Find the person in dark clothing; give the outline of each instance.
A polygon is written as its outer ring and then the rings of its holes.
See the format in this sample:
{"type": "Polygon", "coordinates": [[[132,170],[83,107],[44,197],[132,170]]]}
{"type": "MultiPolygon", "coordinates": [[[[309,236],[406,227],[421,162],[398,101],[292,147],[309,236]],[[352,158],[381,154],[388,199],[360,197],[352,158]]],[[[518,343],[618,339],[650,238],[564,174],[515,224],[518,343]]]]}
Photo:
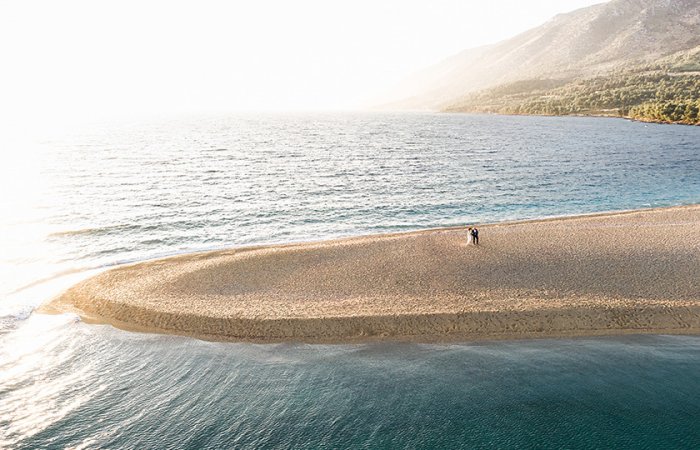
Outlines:
{"type": "Polygon", "coordinates": [[[472,242],[476,245],[480,244],[479,243],[479,233],[477,228],[475,227],[471,229],[472,242]]]}

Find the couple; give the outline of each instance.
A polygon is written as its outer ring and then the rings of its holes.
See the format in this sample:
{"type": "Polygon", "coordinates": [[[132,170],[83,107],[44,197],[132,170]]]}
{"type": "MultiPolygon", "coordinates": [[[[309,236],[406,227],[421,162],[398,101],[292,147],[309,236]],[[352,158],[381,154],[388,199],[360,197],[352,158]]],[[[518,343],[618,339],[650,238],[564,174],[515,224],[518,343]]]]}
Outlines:
{"type": "Polygon", "coordinates": [[[479,232],[477,228],[475,227],[469,227],[468,230],[468,243],[478,245],[479,243],[479,232]]]}

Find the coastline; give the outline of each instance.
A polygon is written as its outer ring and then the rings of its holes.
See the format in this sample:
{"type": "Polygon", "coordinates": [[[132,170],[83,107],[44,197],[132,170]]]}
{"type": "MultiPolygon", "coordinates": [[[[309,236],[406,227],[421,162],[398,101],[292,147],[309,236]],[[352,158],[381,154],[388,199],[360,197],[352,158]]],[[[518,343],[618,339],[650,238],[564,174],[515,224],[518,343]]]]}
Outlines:
{"type": "Polygon", "coordinates": [[[182,255],[118,267],[79,283],[39,309],[44,313],[75,312],[87,322],[108,324],[128,330],[186,335],[209,340],[268,342],[293,341],[318,342],[352,342],[378,340],[442,341],[653,333],[700,335],[700,205],[694,205],[487,224],[482,226],[482,246],[467,246],[463,226],[305,243],[251,247],[182,255]]]}
{"type": "Polygon", "coordinates": [[[639,117],[626,116],[615,114],[596,113],[554,114],[499,113],[482,111],[450,109],[444,109],[439,112],[454,114],[466,114],[489,115],[501,116],[546,117],[583,117],[596,118],[619,119],[646,124],[671,125],[700,126],[700,122],[696,123],[690,123],[679,121],[667,121],[655,119],[639,117]]]}

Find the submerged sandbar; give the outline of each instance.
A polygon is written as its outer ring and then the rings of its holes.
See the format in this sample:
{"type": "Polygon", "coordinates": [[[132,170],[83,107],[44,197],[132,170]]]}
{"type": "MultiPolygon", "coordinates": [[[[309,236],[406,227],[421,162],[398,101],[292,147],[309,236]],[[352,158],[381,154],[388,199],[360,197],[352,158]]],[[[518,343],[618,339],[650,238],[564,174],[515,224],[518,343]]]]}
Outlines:
{"type": "Polygon", "coordinates": [[[181,334],[216,340],[337,342],[374,339],[440,340],[641,333],[700,334],[700,205],[688,206],[481,226],[481,245],[467,245],[465,228],[440,229],[297,244],[242,248],[178,256],[115,268],[79,283],[41,309],[45,312],[76,312],[87,320],[134,330],[181,334]]]}

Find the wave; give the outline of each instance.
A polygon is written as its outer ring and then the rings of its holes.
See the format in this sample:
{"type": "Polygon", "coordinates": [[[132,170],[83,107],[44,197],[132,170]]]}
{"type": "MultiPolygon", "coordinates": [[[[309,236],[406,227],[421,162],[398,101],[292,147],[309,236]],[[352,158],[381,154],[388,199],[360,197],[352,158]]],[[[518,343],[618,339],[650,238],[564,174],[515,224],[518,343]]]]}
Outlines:
{"type": "Polygon", "coordinates": [[[107,234],[111,234],[114,232],[118,232],[140,228],[140,226],[135,224],[118,224],[116,225],[98,227],[91,227],[68,230],[64,230],[53,232],[48,235],[48,238],[54,238],[78,236],[100,235],[107,234]]]}
{"type": "MultiPolygon", "coordinates": [[[[48,234],[46,239],[54,239],[91,236],[108,236],[125,233],[134,232],[151,232],[160,230],[164,228],[182,228],[187,229],[201,225],[202,221],[198,220],[184,219],[166,222],[157,222],[144,225],[136,223],[129,223],[112,225],[97,227],[90,227],[67,230],[56,231],[48,234]]],[[[159,205],[149,205],[153,207],[159,205]]]]}
{"type": "Polygon", "coordinates": [[[12,290],[7,292],[7,295],[13,295],[19,293],[23,291],[37,286],[57,279],[66,276],[98,269],[103,268],[108,266],[103,265],[101,266],[97,266],[77,268],[67,269],[62,271],[56,272],[48,276],[37,279],[29,283],[20,286],[12,290]]]}

